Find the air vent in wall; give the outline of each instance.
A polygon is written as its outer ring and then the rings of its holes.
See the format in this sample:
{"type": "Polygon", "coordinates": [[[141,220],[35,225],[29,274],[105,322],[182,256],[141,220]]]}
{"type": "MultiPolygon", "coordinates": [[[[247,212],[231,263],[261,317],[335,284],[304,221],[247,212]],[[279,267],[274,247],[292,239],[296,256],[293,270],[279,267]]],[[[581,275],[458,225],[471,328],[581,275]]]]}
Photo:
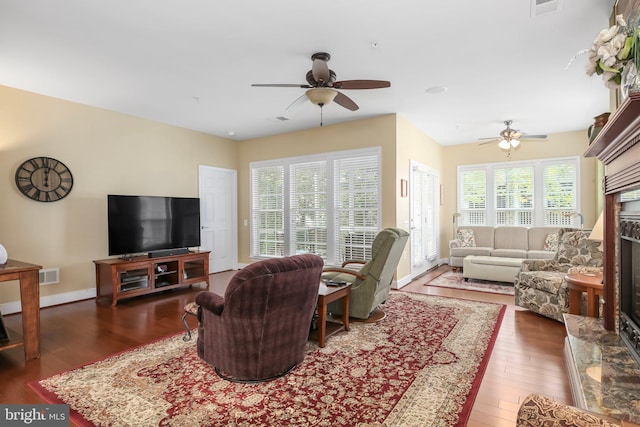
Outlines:
{"type": "Polygon", "coordinates": [[[59,268],[50,268],[44,269],[39,270],[39,281],[40,285],[47,285],[59,283],[59,268]]]}
{"type": "Polygon", "coordinates": [[[561,10],[562,6],[563,0],[531,0],[531,17],[533,18],[539,16],[557,12],[561,10]]]}

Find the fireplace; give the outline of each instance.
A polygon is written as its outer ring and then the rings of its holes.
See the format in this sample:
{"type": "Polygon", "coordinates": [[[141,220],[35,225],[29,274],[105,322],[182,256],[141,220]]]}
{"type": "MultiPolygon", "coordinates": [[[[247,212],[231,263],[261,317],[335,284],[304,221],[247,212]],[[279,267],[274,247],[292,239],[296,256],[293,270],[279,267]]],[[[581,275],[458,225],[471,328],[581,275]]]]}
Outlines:
{"type": "Polygon", "coordinates": [[[619,325],[620,335],[635,359],[640,364],[640,212],[628,212],[622,211],[619,217],[619,325]]]}

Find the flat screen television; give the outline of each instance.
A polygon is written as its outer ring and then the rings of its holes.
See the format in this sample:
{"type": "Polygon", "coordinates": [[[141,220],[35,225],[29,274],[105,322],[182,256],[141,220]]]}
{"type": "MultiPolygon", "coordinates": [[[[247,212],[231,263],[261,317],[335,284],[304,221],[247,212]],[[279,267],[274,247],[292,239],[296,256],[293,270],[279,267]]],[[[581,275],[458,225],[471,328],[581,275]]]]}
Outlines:
{"type": "Polygon", "coordinates": [[[127,255],[147,252],[151,257],[156,252],[200,246],[200,203],[198,198],[121,195],[108,195],[108,235],[109,255],[127,255]]]}

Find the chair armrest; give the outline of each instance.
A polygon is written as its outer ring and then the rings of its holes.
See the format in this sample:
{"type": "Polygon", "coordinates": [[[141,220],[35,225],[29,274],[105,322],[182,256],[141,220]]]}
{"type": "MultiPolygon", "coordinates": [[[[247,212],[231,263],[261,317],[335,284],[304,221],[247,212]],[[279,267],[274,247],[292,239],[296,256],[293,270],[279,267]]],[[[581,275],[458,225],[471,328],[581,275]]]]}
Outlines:
{"type": "Polygon", "coordinates": [[[573,266],[575,267],[570,267],[567,272],[569,274],[576,273],[585,274],[602,274],[603,272],[603,268],[601,267],[585,266],[573,266]]]}
{"type": "Polygon", "coordinates": [[[360,274],[356,271],[345,268],[339,267],[326,267],[323,269],[323,273],[331,272],[348,274],[361,279],[362,280],[364,280],[367,276],[360,274]]]}
{"type": "Polygon", "coordinates": [[[224,298],[212,292],[208,291],[202,291],[197,294],[195,300],[197,304],[201,306],[202,309],[205,309],[217,315],[221,315],[223,311],[224,307],[224,298]]]}
{"type": "Polygon", "coordinates": [[[450,249],[455,248],[461,247],[461,241],[457,239],[456,239],[449,241],[449,247],[450,249]]]}
{"type": "Polygon", "coordinates": [[[521,271],[559,271],[559,266],[556,260],[550,259],[524,259],[521,266],[521,271]]]}
{"type": "Polygon", "coordinates": [[[556,402],[545,396],[533,394],[527,396],[521,405],[517,415],[516,426],[521,427],[536,427],[549,425],[570,427],[571,426],[588,426],[593,427],[597,426],[608,427],[620,426],[621,422],[612,418],[581,409],[556,402]]]}
{"type": "Polygon", "coordinates": [[[366,261],[362,260],[347,260],[342,263],[341,267],[344,268],[348,265],[351,264],[363,265],[366,264],[366,261]]]}

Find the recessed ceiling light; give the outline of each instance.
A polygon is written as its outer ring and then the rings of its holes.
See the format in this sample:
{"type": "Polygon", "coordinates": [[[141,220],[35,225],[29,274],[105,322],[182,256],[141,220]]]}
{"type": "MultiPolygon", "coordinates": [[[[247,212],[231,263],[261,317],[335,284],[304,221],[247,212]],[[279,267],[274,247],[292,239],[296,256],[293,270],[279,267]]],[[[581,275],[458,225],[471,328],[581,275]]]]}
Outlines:
{"type": "Polygon", "coordinates": [[[228,136],[232,136],[231,137],[235,136],[235,131],[230,130],[229,132],[228,130],[228,136]]]}
{"type": "Polygon", "coordinates": [[[446,92],[447,90],[447,88],[443,86],[434,86],[426,89],[426,92],[430,94],[441,94],[446,92]]]}

